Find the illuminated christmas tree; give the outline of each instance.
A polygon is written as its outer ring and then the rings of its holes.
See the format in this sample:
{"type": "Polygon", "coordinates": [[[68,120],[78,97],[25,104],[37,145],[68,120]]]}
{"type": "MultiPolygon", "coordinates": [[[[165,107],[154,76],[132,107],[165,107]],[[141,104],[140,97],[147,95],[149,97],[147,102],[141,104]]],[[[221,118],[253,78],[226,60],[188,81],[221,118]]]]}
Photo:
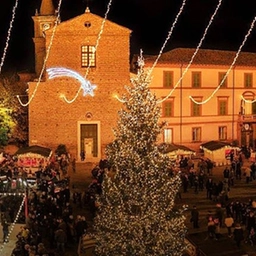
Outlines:
{"type": "Polygon", "coordinates": [[[185,247],[184,240],[186,232],[184,221],[183,209],[175,209],[175,198],[181,184],[180,177],[171,171],[171,162],[168,156],[161,153],[157,145],[157,140],[162,131],[164,124],[159,124],[160,108],[155,95],[152,94],[148,87],[150,80],[149,72],[144,67],[142,53],[138,60],[139,67],[137,76],[131,80],[132,86],[127,88],[128,96],[124,97],[124,107],[119,113],[119,119],[115,134],[116,140],[107,148],[106,153],[115,171],[114,177],[106,176],[103,183],[103,192],[99,200],[99,208],[95,220],[95,226],[97,245],[95,250],[97,256],[119,256],[123,255],[130,256],[153,256],[182,255],[185,247]]]}

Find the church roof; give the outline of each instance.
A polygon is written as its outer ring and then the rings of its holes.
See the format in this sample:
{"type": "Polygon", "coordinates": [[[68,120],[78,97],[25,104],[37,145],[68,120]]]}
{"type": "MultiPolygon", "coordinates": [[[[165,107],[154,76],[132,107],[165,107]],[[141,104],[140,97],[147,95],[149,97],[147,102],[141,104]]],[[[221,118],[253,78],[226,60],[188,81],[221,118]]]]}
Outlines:
{"type": "MultiPolygon", "coordinates": [[[[205,49],[199,49],[193,60],[192,65],[218,65],[230,66],[233,62],[236,56],[236,52],[234,51],[217,50],[205,49]]],[[[177,48],[170,51],[163,53],[159,59],[157,64],[189,64],[194,53],[195,53],[196,49],[192,48],[177,48]]],[[[256,66],[256,53],[246,52],[240,52],[240,53],[235,63],[235,66],[256,66]]],[[[146,65],[147,64],[155,61],[157,57],[156,55],[144,55],[146,65]]]]}
{"type": "MultiPolygon", "coordinates": [[[[62,22],[58,24],[57,29],[58,32],[62,32],[61,31],[67,35],[79,35],[83,34],[84,35],[86,33],[90,35],[95,34],[99,34],[101,28],[104,33],[100,34],[107,35],[123,35],[130,34],[131,30],[130,29],[123,26],[117,24],[111,21],[106,19],[104,22],[104,30],[102,27],[103,18],[102,17],[95,14],[91,13],[88,7],[87,7],[84,13],[80,15],[70,19],[63,21],[62,22]]],[[[47,34],[51,34],[51,29],[50,29],[45,32],[47,34]]]]}

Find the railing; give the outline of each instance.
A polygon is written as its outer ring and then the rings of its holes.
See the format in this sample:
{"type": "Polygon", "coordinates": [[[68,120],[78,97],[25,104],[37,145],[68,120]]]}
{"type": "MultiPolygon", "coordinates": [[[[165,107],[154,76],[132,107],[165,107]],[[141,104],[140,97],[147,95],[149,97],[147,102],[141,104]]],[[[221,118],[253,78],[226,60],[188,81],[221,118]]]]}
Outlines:
{"type": "Polygon", "coordinates": [[[246,115],[248,114],[242,114],[244,115],[239,115],[239,120],[244,121],[252,121],[256,120],[256,114],[250,114],[246,115]]]}

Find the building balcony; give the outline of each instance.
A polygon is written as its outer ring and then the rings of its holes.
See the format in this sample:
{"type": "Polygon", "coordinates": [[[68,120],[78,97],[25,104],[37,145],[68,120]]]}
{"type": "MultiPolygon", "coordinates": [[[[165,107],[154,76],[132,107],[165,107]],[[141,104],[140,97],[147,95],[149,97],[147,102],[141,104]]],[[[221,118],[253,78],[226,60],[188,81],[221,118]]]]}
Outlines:
{"type": "Polygon", "coordinates": [[[245,114],[241,115],[241,114],[238,116],[239,120],[239,121],[244,122],[255,122],[256,120],[256,114],[245,114]]]}

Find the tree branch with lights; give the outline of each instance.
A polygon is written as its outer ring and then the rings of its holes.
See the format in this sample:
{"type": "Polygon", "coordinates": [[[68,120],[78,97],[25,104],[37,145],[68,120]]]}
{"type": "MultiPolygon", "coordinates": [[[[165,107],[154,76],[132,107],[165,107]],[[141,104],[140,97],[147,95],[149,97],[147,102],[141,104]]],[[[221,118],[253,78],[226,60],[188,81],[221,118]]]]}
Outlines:
{"type": "Polygon", "coordinates": [[[152,255],[182,255],[185,248],[184,240],[186,233],[184,208],[175,208],[175,198],[181,185],[181,181],[179,175],[172,172],[171,162],[168,156],[160,152],[156,142],[165,124],[159,124],[160,108],[157,102],[156,96],[152,94],[148,86],[150,82],[149,71],[144,68],[144,60],[141,52],[138,60],[139,68],[136,77],[131,79],[131,86],[127,88],[128,96],[124,96],[124,108],[119,111],[119,118],[117,127],[114,131],[115,139],[106,149],[106,154],[115,171],[114,177],[105,174],[102,194],[99,198],[99,206],[97,214],[94,220],[97,244],[95,249],[98,256],[113,255],[139,256],[152,255]]]}

